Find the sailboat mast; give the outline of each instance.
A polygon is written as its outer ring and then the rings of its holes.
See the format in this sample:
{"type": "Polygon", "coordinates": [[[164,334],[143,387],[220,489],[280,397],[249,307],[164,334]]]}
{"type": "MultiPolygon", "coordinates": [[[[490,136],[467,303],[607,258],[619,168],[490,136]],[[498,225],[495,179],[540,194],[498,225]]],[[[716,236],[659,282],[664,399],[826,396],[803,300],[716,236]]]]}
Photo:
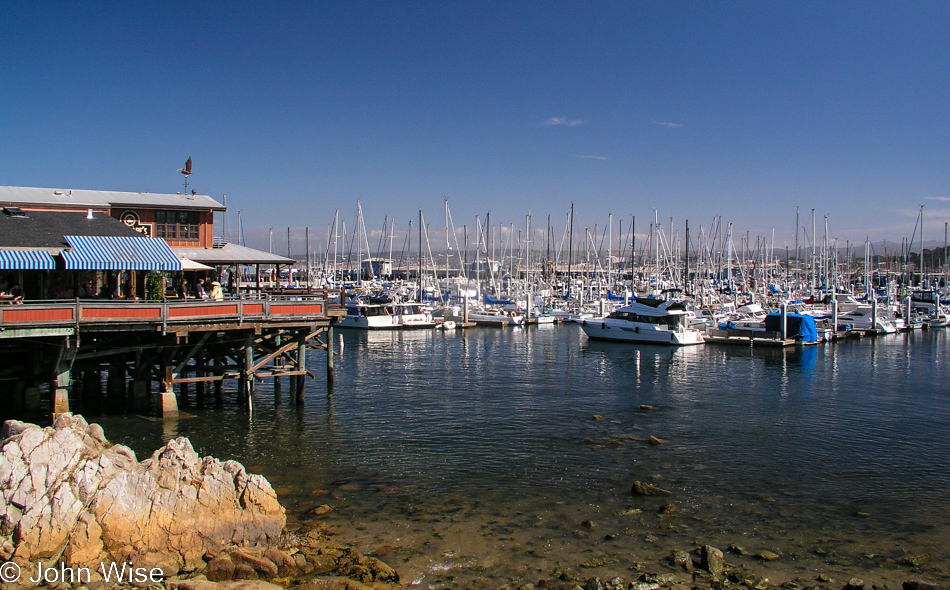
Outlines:
{"type": "Polygon", "coordinates": [[[419,272],[418,275],[419,279],[418,284],[418,300],[420,304],[423,302],[423,263],[422,240],[423,223],[422,210],[421,208],[419,211],[419,253],[418,268],[419,272]]]}
{"type": "Polygon", "coordinates": [[[574,204],[571,203],[569,222],[569,234],[568,238],[569,242],[568,265],[567,272],[567,293],[570,297],[571,289],[572,256],[573,246],[573,228],[574,204]]]}
{"type": "Polygon", "coordinates": [[[688,292],[689,288],[689,223],[687,219],[685,225],[685,274],[683,282],[684,287],[684,291],[688,292]]]}

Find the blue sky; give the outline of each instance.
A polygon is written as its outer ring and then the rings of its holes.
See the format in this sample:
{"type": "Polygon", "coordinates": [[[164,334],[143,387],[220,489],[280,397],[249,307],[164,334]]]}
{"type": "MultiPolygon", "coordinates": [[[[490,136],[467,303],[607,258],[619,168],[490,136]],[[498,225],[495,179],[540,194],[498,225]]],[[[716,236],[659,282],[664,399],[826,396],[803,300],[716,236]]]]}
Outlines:
{"type": "Polygon", "coordinates": [[[190,187],[220,199],[226,193],[232,226],[240,209],[250,245],[265,246],[268,227],[286,244],[286,226],[326,233],[336,208],[352,228],[360,199],[369,229],[378,231],[387,215],[403,228],[422,210],[433,228],[443,228],[443,199],[448,197],[455,226],[472,225],[490,211],[493,222],[523,226],[526,213],[542,228],[549,213],[559,229],[574,202],[576,230],[636,216],[639,231],[654,218],[706,229],[717,214],[741,232],[792,242],[796,205],[808,226],[812,208],[841,242],[909,238],[923,204],[926,240],[943,241],[944,223],[950,216],[950,2],[482,2],[160,2],[5,2],[0,12],[0,185],[163,192],[183,190],[179,169],[189,156],[195,163],[190,187]]]}

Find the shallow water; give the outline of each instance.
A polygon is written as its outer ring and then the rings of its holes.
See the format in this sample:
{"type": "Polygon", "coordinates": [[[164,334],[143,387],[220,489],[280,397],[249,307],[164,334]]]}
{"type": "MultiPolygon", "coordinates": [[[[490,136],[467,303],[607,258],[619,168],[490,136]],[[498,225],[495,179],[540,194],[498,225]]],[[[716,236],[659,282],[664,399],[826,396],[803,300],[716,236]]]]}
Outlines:
{"type": "Polygon", "coordinates": [[[591,575],[627,572],[638,561],[654,572],[670,551],[704,543],[778,552],[790,576],[859,568],[899,579],[917,571],[899,563],[907,555],[930,554],[924,575],[945,580],[950,525],[950,368],[947,331],[920,332],[784,350],[706,345],[681,349],[588,341],[576,324],[525,329],[478,329],[453,332],[344,332],[333,395],[327,396],[323,354],[311,353],[308,364],[318,378],[308,382],[305,405],[294,406],[285,379],[283,397],[275,399],[272,381],[256,387],[254,412],[248,415],[231,392],[220,405],[181,407],[194,417],[166,424],[134,417],[97,416],[111,440],[131,446],[142,459],[172,436],[188,436],[199,453],[238,460],[270,480],[294,523],[315,519],[308,511],[325,502],[335,510],[319,519],[366,552],[386,545],[384,560],[400,570],[404,582],[436,587],[447,584],[497,587],[506,580],[535,581],[567,566],[591,575]],[[629,490],[634,480],[648,481],[673,492],[666,498],[633,498],[629,490]],[[679,510],[663,516],[656,510],[672,501],[679,510]],[[646,442],[652,434],[665,442],[656,446],[646,442]]]}

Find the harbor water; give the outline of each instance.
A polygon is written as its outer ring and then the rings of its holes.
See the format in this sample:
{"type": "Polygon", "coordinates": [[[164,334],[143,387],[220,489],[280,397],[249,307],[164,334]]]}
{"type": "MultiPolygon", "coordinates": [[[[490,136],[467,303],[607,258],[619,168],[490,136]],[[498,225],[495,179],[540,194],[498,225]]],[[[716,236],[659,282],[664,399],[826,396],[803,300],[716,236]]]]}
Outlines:
{"type": "Polygon", "coordinates": [[[767,565],[791,577],[868,572],[866,579],[899,580],[921,575],[946,582],[950,557],[950,349],[947,330],[922,331],[790,349],[706,346],[679,348],[588,341],[577,324],[512,329],[343,333],[332,396],[327,393],[323,353],[311,353],[305,404],[296,406],[285,379],[282,396],[275,395],[272,379],[256,386],[253,413],[244,409],[233,391],[222,402],[181,400],[183,418],[169,423],[131,416],[96,416],[110,440],[130,446],[142,460],[172,436],[187,436],[201,455],[235,459],[269,479],[287,510],[290,527],[319,519],[343,541],[377,554],[401,573],[403,583],[428,587],[459,586],[492,587],[536,581],[571,567],[586,576],[669,570],[664,561],[674,549],[690,550],[702,543],[735,550],[726,559],[765,568],[754,556],[768,550],[780,557],[767,565]],[[630,494],[634,481],[650,482],[672,494],[648,499],[630,494]],[[325,503],[333,511],[316,517],[310,511],[325,503]]]}

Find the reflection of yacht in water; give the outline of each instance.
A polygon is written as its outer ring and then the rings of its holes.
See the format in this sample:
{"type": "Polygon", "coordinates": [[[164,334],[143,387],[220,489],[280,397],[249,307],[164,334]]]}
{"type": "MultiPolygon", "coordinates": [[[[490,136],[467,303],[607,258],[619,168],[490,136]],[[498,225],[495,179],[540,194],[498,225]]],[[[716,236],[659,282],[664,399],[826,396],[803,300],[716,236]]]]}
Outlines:
{"type": "Polygon", "coordinates": [[[432,328],[436,325],[431,313],[423,309],[423,305],[418,303],[376,302],[365,302],[361,300],[351,300],[346,303],[346,315],[334,327],[378,330],[389,329],[432,328]]]}
{"type": "Polygon", "coordinates": [[[689,316],[684,301],[680,299],[657,299],[637,298],[629,305],[622,307],[605,318],[587,319],[582,322],[584,332],[592,339],[639,342],[678,345],[689,345],[700,344],[704,342],[701,331],[688,327],[689,316]]]}

